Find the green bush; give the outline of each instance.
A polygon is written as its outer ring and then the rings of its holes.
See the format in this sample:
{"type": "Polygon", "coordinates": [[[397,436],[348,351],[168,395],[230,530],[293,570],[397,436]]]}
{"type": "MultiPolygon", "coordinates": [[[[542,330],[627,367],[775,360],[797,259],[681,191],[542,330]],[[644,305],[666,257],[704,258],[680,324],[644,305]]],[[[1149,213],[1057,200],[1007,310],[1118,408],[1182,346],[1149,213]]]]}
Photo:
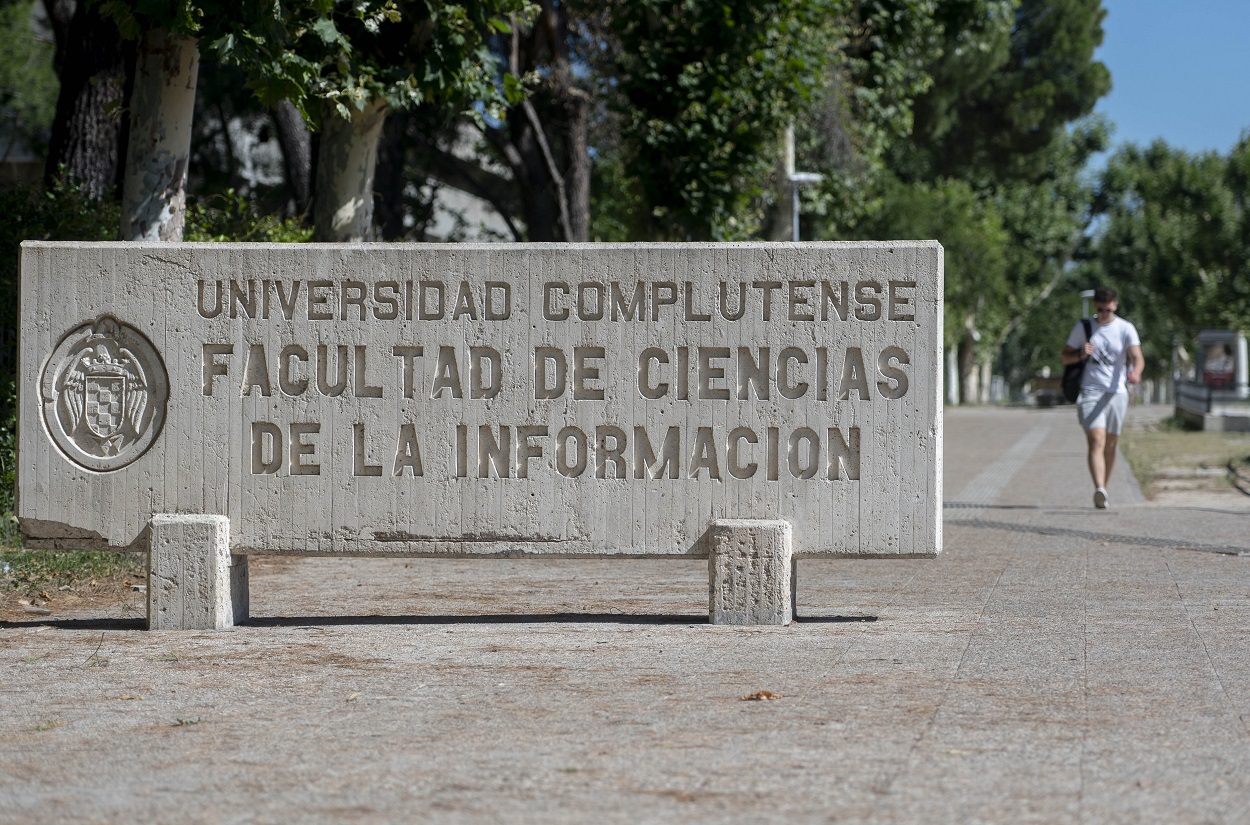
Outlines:
{"type": "Polygon", "coordinates": [[[303,225],[299,219],[284,219],[259,212],[255,205],[230,188],[226,192],[199,200],[189,207],[183,240],[190,242],[278,242],[301,243],[311,240],[312,228],[303,225]]]}

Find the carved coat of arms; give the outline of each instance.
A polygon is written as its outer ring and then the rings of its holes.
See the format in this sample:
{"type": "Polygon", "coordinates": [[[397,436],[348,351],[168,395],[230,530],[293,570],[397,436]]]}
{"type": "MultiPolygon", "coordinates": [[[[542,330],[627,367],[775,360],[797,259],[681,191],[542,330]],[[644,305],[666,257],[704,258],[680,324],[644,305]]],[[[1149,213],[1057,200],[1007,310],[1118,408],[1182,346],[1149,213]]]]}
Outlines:
{"type": "Polygon", "coordinates": [[[168,394],[167,375],[157,352],[141,333],[107,315],[72,330],[61,342],[45,367],[42,381],[44,417],[50,434],[68,457],[86,468],[100,471],[115,470],[132,462],[150,446],[162,426],[168,394]]]}

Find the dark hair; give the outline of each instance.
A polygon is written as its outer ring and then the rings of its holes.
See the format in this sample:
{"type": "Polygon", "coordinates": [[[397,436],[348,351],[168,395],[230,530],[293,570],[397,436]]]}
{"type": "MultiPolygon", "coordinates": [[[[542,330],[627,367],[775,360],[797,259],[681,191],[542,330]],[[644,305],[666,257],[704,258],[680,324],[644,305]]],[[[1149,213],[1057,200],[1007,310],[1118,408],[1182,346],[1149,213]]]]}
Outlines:
{"type": "Polygon", "coordinates": [[[1117,293],[1115,289],[1107,286],[1100,286],[1095,289],[1093,298],[1094,302],[1103,303],[1117,300],[1117,293]]]}

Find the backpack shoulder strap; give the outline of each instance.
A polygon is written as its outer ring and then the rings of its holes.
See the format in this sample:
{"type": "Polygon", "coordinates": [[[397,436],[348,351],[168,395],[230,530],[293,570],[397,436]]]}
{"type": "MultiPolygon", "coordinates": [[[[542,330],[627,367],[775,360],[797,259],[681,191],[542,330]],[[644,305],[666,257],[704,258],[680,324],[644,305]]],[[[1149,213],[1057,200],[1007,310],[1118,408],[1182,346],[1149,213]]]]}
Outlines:
{"type": "Polygon", "coordinates": [[[1087,342],[1092,339],[1092,327],[1090,319],[1087,318],[1083,318],[1082,321],[1087,342]]]}

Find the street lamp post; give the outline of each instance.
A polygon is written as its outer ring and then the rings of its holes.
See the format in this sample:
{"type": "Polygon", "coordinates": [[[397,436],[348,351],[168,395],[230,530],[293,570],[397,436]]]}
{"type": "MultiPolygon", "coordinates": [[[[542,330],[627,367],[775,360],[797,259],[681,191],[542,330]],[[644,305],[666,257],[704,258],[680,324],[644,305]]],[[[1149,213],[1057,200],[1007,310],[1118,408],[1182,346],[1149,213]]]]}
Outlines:
{"type": "Polygon", "coordinates": [[[793,126],[788,126],[785,133],[784,162],[786,176],[791,188],[792,202],[792,240],[797,243],[800,239],[800,226],[799,222],[800,208],[800,185],[805,184],[818,183],[824,178],[821,174],[795,171],[795,146],[793,126]]]}
{"type": "Polygon", "coordinates": [[[810,173],[796,172],[789,175],[792,191],[792,240],[796,242],[800,240],[800,185],[807,183],[819,183],[823,176],[817,173],[810,173]]]}

